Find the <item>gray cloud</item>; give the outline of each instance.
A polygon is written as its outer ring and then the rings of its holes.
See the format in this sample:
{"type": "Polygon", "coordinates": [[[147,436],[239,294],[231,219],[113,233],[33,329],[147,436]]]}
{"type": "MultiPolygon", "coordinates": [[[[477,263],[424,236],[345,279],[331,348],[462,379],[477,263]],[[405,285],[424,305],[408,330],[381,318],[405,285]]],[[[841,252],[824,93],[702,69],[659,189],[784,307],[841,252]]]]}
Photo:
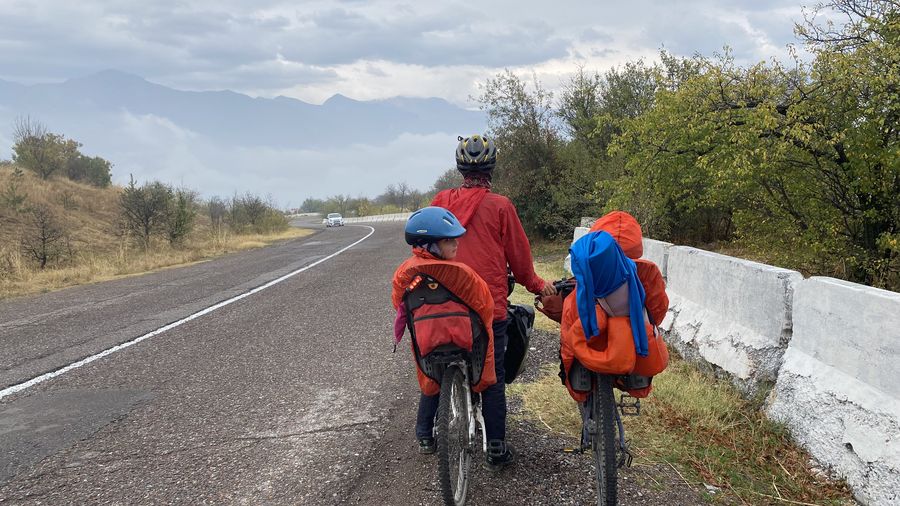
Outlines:
{"type": "Polygon", "coordinates": [[[527,69],[554,60],[599,60],[615,62],[649,54],[663,46],[680,55],[707,54],[729,44],[738,58],[753,61],[772,56],[773,50],[793,41],[791,12],[799,12],[799,0],[694,0],[676,3],[641,0],[626,3],[596,2],[547,9],[545,4],[530,5],[517,0],[500,0],[488,3],[412,3],[401,0],[287,2],[282,0],[243,1],[233,0],[158,0],[153,2],[33,0],[0,0],[0,78],[21,81],[59,80],[113,67],[173,85],[198,89],[233,89],[269,95],[315,83],[320,90],[347,74],[346,67],[360,62],[370,75],[386,80],[387,64],[422,66],[422,73],[461,67],[459,86],[471,87],[471,69],[484,69],[487,76],[503,67],[527,69]]]}

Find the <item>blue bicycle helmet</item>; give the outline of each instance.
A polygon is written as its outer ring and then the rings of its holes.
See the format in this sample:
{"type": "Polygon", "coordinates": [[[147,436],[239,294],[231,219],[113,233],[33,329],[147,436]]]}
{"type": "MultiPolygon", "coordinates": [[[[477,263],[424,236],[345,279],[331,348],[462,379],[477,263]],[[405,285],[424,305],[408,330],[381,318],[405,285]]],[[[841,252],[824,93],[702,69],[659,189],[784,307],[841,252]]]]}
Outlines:
{"type": "Polygon", "coordinates": [[[412,213],[405,226],[405,241],[412,246],[418,246],[444,239],[460,237],[467,231],[449,210],[435,206],[423,208],[412,213]]]}

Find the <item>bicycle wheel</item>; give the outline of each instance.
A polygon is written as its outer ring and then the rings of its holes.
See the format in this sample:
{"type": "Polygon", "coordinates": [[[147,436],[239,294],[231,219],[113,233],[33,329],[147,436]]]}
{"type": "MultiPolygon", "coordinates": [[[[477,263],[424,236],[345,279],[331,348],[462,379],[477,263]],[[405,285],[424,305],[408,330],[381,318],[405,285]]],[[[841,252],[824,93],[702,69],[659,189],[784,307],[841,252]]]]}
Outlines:
{"type": "Polygon", "coordinates": [[[616,406],[611,377],[603,374],[595,374],[592,396],[592,406],[591,419],[593,424],[591,437],[592,449],[596,471],[597,487],[597,506],[615,506],[617,502],[616,422],[615,417],[616,406]]]}
{"type": "Polygon", "coordinates": [[[470,466],[472,458],[469,442],[469,421],[472,416],[466,397],[468,394],[463,373],[457,366],[450,366],[445,370],[441,383],[441,390],[437,416],[437,428],[436,441],[439,464],[439,477],[444,503],[448,505],[460,506],[465,504],[470,466]]]}

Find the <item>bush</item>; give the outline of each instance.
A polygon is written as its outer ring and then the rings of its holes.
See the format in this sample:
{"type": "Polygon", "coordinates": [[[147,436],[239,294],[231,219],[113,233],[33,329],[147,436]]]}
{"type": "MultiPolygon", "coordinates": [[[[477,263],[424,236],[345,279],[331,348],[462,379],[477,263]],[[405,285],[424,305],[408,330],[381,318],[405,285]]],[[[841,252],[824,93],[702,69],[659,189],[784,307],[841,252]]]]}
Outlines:
{"type": "Polygon", "coordinates": [[[42,271],[50,263],[62,257],[66,251],[65,234],[62,227],[48,206],[44,205],[38,205],[29,209],[29,222],[25,234],[22,239],[22,249],[26,255],[36,261],[42,271]]]}
{"type": "Polygon", "coordinates": [[[169,203],[172,197],[172,188],[158,181],[148,182],[141,186],[137,186],[133,177],[123,191],[120,200],[124,223],[126,228],[139,242],[145,250],[149,248],[152,235],[162,230],[167,226],[168,220],[169,203]]]}

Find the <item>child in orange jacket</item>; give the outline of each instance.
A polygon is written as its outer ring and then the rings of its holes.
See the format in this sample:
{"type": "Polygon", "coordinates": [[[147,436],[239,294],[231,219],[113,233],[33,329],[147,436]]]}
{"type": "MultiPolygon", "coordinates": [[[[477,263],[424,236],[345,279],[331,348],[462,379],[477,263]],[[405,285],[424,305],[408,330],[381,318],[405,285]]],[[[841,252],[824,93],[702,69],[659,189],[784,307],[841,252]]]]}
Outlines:
{"type": "MultiPolygon", "coordinates": [[[[588,233],[603,232],[610,234],[626,257],[634,262],[638,279],[643,290],[649,350],[647,356],[636,356],[634,345],[618,339],[618,332],[610,332],[609,323],[620,324],[599,305],[595,307],[595,317],[607,339],[591,342],[585,334],[574,296],[564,301],[561,325],[561,356],[564,370],[567,375],[575,358],[581,356],[581,362],[590,369],[602,372],[620,373],[629,368],[632,373],[652,376],[666,367],[668,360],[668,352],[658,330],[658,326],[664,318],[668,309],[669,302],[661,272],[656,264],[649,260],[640,258],[643,252],[642,233],[639,223],[632,215],[622,211],[614,211],[598,219],[588,233]],[[615,342],[608,341],[610,334],[615,342]],[[608,372],[603,367],[611,367],[608,372]]],[[[586,397],[586,393],[573,390],[567,380],[566,385],[573,398],[582,402],[586,397]]],[[[650,387],[630,392],[642,398],[650,393],[650,387]]]]}
{"type": "MultiPolygon", "coordinates": [[[[412,214],[407,223],[405,234],[407,243],[413,246],[412,255],[399,266],[394,274],[392,290],[392,303],[397,312],[394,326],[395,343],[400,342],[408,320],[403,300],[406,290],[419,275],[424,274],[436,279],[480,316],[482,322],[492,322],[494,308],[493,299],[488,285],[467,265],[454,261],[458,246],[457,238],[465,233],[465,228],[461,226],[455,216],[447,210],[439,207],[427,207],[412,214]]],[[[432,454],[436,451],[433,433],[434,420],[439,400],[440,384],[423,373],[416,362],[418,380],[422,393],[417,414],[416,433],[421,453],[432,454]]],[[[493,332],[490,325],[484,325],[488,339],[484,366],[478,382],[471,387],[476,392],[481,392],[497,382],[494,366],[493,332]]],[[[452,331],[438,332],[437,339],[452,339],[452,331]]],[[[431,342],[430,347],[448,343],[431,342]]]]}

